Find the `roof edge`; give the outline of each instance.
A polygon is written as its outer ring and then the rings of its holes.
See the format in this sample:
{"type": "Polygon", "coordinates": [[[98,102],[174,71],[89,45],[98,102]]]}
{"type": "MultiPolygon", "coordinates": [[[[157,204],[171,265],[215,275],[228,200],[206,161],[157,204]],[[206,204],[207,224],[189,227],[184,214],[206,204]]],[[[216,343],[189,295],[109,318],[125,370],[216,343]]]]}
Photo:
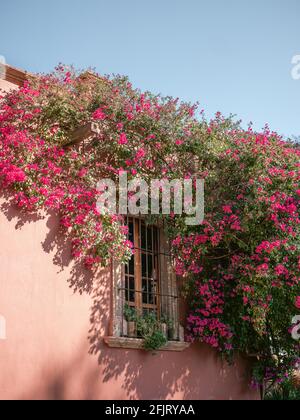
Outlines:
{"type": "Polygon", "coordinates": [[[9,82],[18,86],[22,86],[27,79],[28,79],[29,73],[6,64],[5,67],[5,73],[4,80],[5,80],[9,82]]]}
{"type": "MultiPolygon", "coordinates": [[[[34,74],[12,66],[8,64],[4,64],[5,69],[4,80],[5,80],[20,87],[23,86],[25,81],[32,77],[35,77],[34,74]]],[[[93,81],[99,81],[99,80],[108,84],[108,81],[104,78],[95,73],[90,71],[86,71],[79,76],[80,78],[93,81]]]]}

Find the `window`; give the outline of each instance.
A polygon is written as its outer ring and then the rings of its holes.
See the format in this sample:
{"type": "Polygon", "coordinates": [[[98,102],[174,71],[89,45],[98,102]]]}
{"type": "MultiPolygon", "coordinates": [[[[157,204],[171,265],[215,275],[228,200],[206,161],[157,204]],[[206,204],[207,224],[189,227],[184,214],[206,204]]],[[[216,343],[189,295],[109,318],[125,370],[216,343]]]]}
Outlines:
{"type": "Polygon", "coordinates": [[[140,349],[143,345],[137,334],[134,338],[128,334],[128,326],[124,316],[125,306],[131,306],[141,317],[153,312],[162,324],[167,324],[169,329],[168,334],[169,343],[164,350],[181,351],[187,348],[188,344],[184,342],[184,330],[180,323],[179,310],[179,301],[176,276],[169,250],[169,246],[162,228],[147,224],[145,220],[141,218],[128,217],[127,221],[128,229],[128,239],[133,243],[134,254],[126,266],[114,261],[112,267],[112,290],[110,334],[104,341],[111,347],[116,347],[140,349]]]}
{"type": "Polygon", "coordinates": [[[150,312],[155,312],[159,318],[160,312],[160,278],[159,255],[159,234],[158,227],[146,225],[145,220],[129,218],[127,222],[129,231],[128,238],[134,245],[134,254],[129,262],[125,267],[125,300],[128,305],[135,308],[138,312],[145,315],[150,312]]]}

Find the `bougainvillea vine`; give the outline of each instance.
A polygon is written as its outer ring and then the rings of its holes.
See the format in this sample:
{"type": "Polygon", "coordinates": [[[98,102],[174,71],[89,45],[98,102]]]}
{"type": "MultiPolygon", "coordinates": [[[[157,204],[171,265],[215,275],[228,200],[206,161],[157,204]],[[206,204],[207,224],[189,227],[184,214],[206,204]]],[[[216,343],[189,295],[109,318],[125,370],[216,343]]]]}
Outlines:
{"type": "Polygon", "coordinates": [[[244,129],[230,118],[218,114],[209,122],[197,106],[142,92],[133,88],[127,79],[122,77],[104,78],[59,66],[53,74],[31,78],[22,88],[0,97],[0,181],[2,190],[8,192],[21,211],[34,212],[53,210],[60,214],[62,227],[72,243],[73,257],[82,261],[89,268],[108,263],[113,256],[124,263],[131,257],[131,245],[127,239],[126,229],[119,215],[99,214],[96,204],[98,193],[96,186],[98,180],[105,177],[117,180],[120,172],[126,171],[129,179],[139,176],[149,182],[153,179],[205,179],[205,222],[198,226],[186,226],[183,218],[173,214],[160,216],[171,241],[177,275],[184,279],[184,290],[190,304],[187,319],[187,339],[204,342],[224,354],[229,360],[236,351],[255,356],[254,374],[256,383],[272,379],[279,382],[292,369],[299,356],[299,343],[291,337],[292,320],[300,306],[299,208],[300,194],[299,180],[300,152],[296,145],[286,141],[267,127],[259,134],[251,128],[244,129]],[[71,142],[73,130],[95,121],[100,129],[85,152],[71,142]]]}

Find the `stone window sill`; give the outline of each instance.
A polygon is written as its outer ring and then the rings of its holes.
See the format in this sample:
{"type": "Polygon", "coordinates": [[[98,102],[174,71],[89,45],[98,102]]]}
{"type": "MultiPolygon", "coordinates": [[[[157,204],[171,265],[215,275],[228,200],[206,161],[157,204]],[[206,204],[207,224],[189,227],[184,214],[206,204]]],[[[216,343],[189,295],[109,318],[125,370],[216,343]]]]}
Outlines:
{"type": "MultiPolygon", "coordinates": [[[[119,348],[128,349],[143,350],[143,346],[144,342],[142,339],[131,338],[121,337],[105,337],[104,342],[111,348],[119,348]]],[[[164,351],[181,352],[187,349],[190,345],[190,343],[175,341],[169,341],[165,346],[157,351],[164,351]]]]}

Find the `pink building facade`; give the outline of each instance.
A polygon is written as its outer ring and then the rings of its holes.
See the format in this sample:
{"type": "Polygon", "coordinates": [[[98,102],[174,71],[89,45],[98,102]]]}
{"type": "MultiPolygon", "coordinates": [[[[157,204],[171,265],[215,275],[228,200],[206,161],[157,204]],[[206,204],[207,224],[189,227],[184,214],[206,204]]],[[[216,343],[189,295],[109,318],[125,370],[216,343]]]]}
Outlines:
{"type": "MultiPolygon", "coordinates": [[[[249,388],[249,364],[243,360],[237,360],[234,366],[229,366],[219,358],[217,354],[205,345],[195,344],[176,352],[172,345],[169,350],[161,351],[151,354],[123,343],[119,348],[108,347],[109,337],[113,335],[113,312],[114,306],[113,269],[103,269],[93,278],[83,269],[74,265],[70,258],[70,247],[60,232],[58,217],[51,213],[39,218],[22,216],[17,208],[9,203],[9,198],[1,194],[0,200],[0,399],[96,399],[121,400],[135,399],[178,400],[258,399],[258,394],[249,388]]],[[[5,80],[0,80],[0,88],[7,91],[12,88],[18,88],[25,77],[24,73],[8,67],[5,80]]]]}

